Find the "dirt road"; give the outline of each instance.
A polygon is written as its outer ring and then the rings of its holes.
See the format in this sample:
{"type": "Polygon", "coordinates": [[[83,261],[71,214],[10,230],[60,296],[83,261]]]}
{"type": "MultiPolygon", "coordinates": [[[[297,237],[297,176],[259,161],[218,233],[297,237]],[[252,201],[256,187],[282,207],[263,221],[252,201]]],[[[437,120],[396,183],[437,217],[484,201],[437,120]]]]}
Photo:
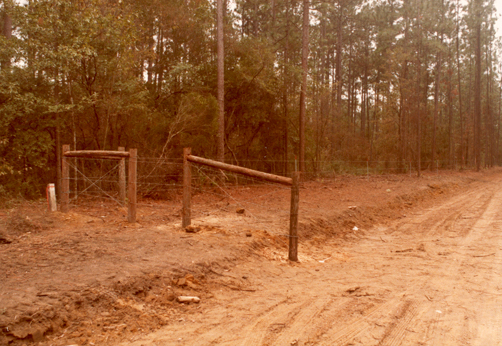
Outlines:
{"type": "Polygon", "coordinates": [[[266,261],[256,256],[228,270],[219,272],[220,280],[231,280],[244,290],[216,291],[210,305],[200,307],[200,313],[180,318],[167,326],[134,342],[126,342],[121,345],[393,345],[502,345],[502,186],[500,176],[491,179],[472,183],[467,190],[432,207],[414,211],[397,221],[367,231],[360,241],[341,244],[328,241],[320,248],[302,248],[304,255],[300,264],[290,264],[280,261],[266,261]]]}
{"type": "Polygon", "coordinates": [[[288,263],[286,243],[289,190],[266,185],[228,187],[224,196],[203,190],[194,195],[194,221],[200,232],[188,233],[180,228],[180,201],[140,200],[137,225],[127,224],[125,211],[106,202],[82,201],[67,214],[47,212],[44,202],[13,205],[0,209],[0,345],[22,346],[113,345],[129,346],[170,345],[365,345],[502,345],[502,169],[494,169],[481,172],[443,172],[439,175],[425,172],[421,179],[407,176],[337,177],[333,180],[304,183],[300,195],[299,263],[288,263]],[[181,295],[195,295],[201,298],[200,304],[179,304],[175,298],[181,295]],[[243,206],[246,213],[235,213],[243,206]]]}

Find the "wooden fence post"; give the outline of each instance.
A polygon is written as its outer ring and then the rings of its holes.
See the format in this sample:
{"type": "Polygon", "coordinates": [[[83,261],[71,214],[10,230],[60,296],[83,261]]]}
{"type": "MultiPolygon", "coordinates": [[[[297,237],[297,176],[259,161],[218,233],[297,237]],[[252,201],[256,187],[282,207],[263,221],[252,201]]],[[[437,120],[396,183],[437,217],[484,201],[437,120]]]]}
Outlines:
{"type": "Polygon", "coordinates": [[[191,223],[191,168],[190,163],[187,159],[191,152],[191,148],[184,148],[183,163],[183,197],[182,220],[182,228],[188,227],[191,223]]]}
{"type": "Polygon", "coordinates": [[[290,261],[298,261],[298,220],[299,198],[299,189],[300,173],[296,171],[293,175],[293,183],[291,189],[291,198],[290,221],[289,244],[289,257],[288,257],[290,261]]]}
{"type": "MultiPolygon", "coordinates": [[[[125,205],[126,195],[126,173],[125,158],[121,158],[119,164],[119,199],[122,204],[125,205]]],[[[125,151],[125,147],[120,147],[119,146],[118,151],[125,151]]]]}
{"type": "Polygon", "coordinates": [[[132,223],[136,223],[136,214],[137,192],[137,149],[129,149],[129,165],[128,188],[128,222],[132,223]]]}
{"type": "Polygon", "coordinates": [[[62,159],[61,163],[62,175],[61,174],[62,181],[62,185],[61,208],[61,212],[65,213],[69,211],[69,196],[70,192],[69,169],[69,165],[66,156],[63,154],[71,149],[69,145],[62,145],[62,153],[61,157],[62,159]]]}

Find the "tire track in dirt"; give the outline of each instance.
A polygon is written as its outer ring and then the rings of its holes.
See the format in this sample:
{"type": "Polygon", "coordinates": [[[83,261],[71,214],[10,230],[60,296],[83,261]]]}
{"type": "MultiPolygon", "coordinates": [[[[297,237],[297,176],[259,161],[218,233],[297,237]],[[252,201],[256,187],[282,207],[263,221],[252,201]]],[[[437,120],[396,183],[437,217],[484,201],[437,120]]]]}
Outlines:
{"type": "MultiPolygon", "coordinates": [[[[312,321],[316,320],[322,312],[330,309],[334,302],[332,298],[319,299],[315,297],[309,297],[297,303],[292,303],[290,299],[286,299],[259,313],[258,316],[253,316],[254,324],[243,326],[242,324],[226,323],[222,320],[216,327],[205,333],[199,338],[193,339],[193,345],[289,345],[295,340],[297,335],[301,335],[302,331],[310,326],[312,321]]],[[[197,333],[197,329],[193,332],[197,333]]]]}
{"type": "Polygon", "coordinates": [[[405,301],[402,305],[400,310],[396,318],[397,321],[391,324],[386,330],[383,337],[378,344],[378,346],[384,345],[389,346],[395,346],[400,345],[402,341],[408,328],[410,327],[412,322],[416,317],[419,313],[418,304],[412,301],[405,301]]]}
{"type": "Polygon", "coordinates": [[[481,186],[477,189],[475,188],[461,195],[454,197],[440,205],[426,211],[420,215],[415,215],[412,220],[399,221],[395,228],[404,233],[412,233],[416,234],[417,229],[423,230],[425,236],[432,236],[452,228],[456,221],[467,211],[470,216],[466,219],[468,223],[474,223],[476,218],[480,216],[487,207],[494,193],[486,187],[481,186]],[[475,208],[475,213],[471,210],[475,208]]]}
{"type": "MultiPolygon", "coordinates": [[[[362,312],[362,316],[353,319],[339,328],[339,324],[333,324],[329,330],[325,332],[321,340],[315,340],[315,345],[338,346],[345,345],[352,340],[358,335],[370,329],[378,318],[383,315],[387,315],[389,312],[396,311],[402,305],[399,299],[395,298],[376,305],[362,312]]],[[[338,316],[344,316],[339,311],[335,314],[338,316]]]]}
{"type": "MultiPolygon", "coordinates": [[[[333,298],[319,298],[302,294],[299,298],[303,298],[301,304],[296,304],[293,310],[287,306],[278,306],[278,311],[271,311],[254,323],[252,327],[247,329],[247,334],[240,344],[243,346],[254,345],[289,345],[300,340],[312,340],[314,335],[318,336],[333,327],[330,321],[332,321],[344,311],[349,311],[354,309],[353,299],[334,300],[333,298]],[[328,321],[327,325],[324,324],[328,321]]],[[[329,296],[328,292],[323,290],[319,292],[322,296],[329,296]]],[[[376,305],[371,311],[379,309],[376,305]]]]}
{"type": "Polygon", "coordinates": [[[209,329],[202,327],[194,330],[194,334],[203,333],[200,337],[192,339],[194,345],[236,345],[241,344],[242,334],[245,334],[244,339],[250,341],[244,345],[258,345],[265,336],[267,329],[263,328],[259,329],[259,327],[265,327],[268,321],[278,321],[295,311],[297,311],[307,304],[307,302],[299,303],[292,303],[288,297],[253,315],[253,320],[258,320],[251,326],[247,325],[243,326],[239,320],[229,322],[228,318],[224,318],[217,323],[214,327],[209,329]]]}
{"type": "MultiPolygon", "coordinates": [[[[375,338],[370,332],[381,317],[387,315],[397,315],[396,320],[387,325],[378,345],[400,345],[409,333],[408,329],[419,329],[422,322],[417,318],[432,310],[434,318],[433,329],[427,328],[428,333],[436,334],[436,330],[450,327],[441,325],[441,315],[428,303],[421,303],[395,298],[374,307],[363,312],[363,316],[353,320],[341,327],[337,324],[327,328],[320,335],[318,330],[317,337],[303,335],[302,339],[307,338],[312,344],[327,345],[344,345],[352,341],[358,336],[366,336],[366,344],[369,336],[375,338]],[[323,334],[323,338],[318,337],[323,334]]],[[[493,197],[493,192],[486,188],[482,188],[454,198],[434,209],[429,210],[413,220],[412,225],[402,225],[398,230],[403,231],[410,230],[416,224],[427,224],[421,228],[429,230],[420,235],[421,239],[443,234],[444,232],[455,228],[455,222],[467,211],[475,217],[469,217],[465,223],[474,224],[476,216],[481,215],[485,211],[493,197]]],[[[414,282],[412,286],[407,288],[405,296],[409,294],[416,295],[427,283],[428,278],[421,278],[414,282]]],[[[337,310],[333,315],[343,316],[343,311],[337,310]]],[[[430,335],[425,339],[431,339],[430,335]]],[[[279,346],[283,343],[275,343],[279,346]]],[[[301,332],[296,334],[301,336],[301,332]]],[[[399,237],[395,240],[399,241],[399,237]]]]}
{"type": "MultiPolygon", "coordinates": [[[[439,294],[441,301],[435,302],[435,307],[428,312],[429,319],[422,323],[423,335],[421,342],[427,345],[468,345],[470,339],[475,338],[469,330],[467,323],[471,316],[477,316],[479,309],[479,301],[472,299],[466,286],[462,268],[472,267],[474,258],[483,257],[487,253],[498,252],[500,248],[495,249],[489,244],[480,248],[479,245],[484,243],[483,239],[487,237],[494,221],[501,218],[498,206],[502,200],[501,194],[493,188],[477,192],[473,200],[467,200],[474,195],[461,196],[455,200],[457,212],[452,212],[461,215],[466,212],[471,216],[454,225],[450,228],[461,237],[448,240],[443,246],[453,252],[445,258],[445,265],[438,268],[432,280],[425,282],[424,287],[434,287],[441,290],[439,294]],[[466,302],[472,302],[465,307],[466,302]]],[[[443,223],[432,233],[436,235],[448,231],[447,223],[443,223]]],[[[493,339],[483,341],[480,345],[494,345],[493,339]]],[[[485,268],[485,272],[493,272],[492,267],[485,268]]],[[[496,319],[500,324],[501,312],[496,319]]],[[[480,285],[484,284],[479,280],[480,285]]],[[[481,319],[485,320],[487,316],[481,319]]]]}
{"type": "Polygon", "coordinates": [[[334,302],[333,298],[328,298],[324,299],[318,299],[305,303],[306,307],[302,308],[297,315],[292,317],[291,319],[284,322],[285,327],[281,332],[276,335],[269,335],[266,342],[271,345],[290,345],[298,341],[299,337],[305,334],[306,330],[318,324],[322,314],[324,312],[331,309],[334,302]]]}
{"type": "MultiPolygon", "coordinates": [[[[305,311],[301,311],[298,317],[291,321],[286,321],[287,327],[277,335],[270,336],[263,345],[291,345],[297,343],[304,345],[320,345],[320,339],[329,331],[334,328],[334,321],[345,314],[349,315],[360,313],[357,310],[359,306],[353,298],[347,298],[341,299],[330,298],[326,299],[318,299],[309,305],[305,311]]],[[[365,305],[371,305],[371,308],[365,310],[363,313],[366,318],[378,312],[386,303],[373,304],[375,302],[366,302],[365,305]]]]}
{"type": "MultiPolygon", "coordinates": [[[[377,346],[419,345],[429,345],[427,341],[431,339],[431,335],[435,334],[442,317],[442,313],[428,300],[420,301],[408,301],[404,306],[409,308],[402,311],[402,314],[396,318],[397,320],[389,325],[384,335],[377,346]]],[[[433,343],[432,345],[437,345],[433,343]]]]}
{"type": "MultiPolygon", "coordinates": [[[[430,340],[445,330],[451,330],[455,324],[461,332],[462,326],[461,319],[456,319],[450,323],[442,321],[442,315],[436,307],[432,307],[430,302],[416,303],[409,303],[401,300],[394,313],[400,314],[400,308],[402,316],[388,326],[378,345],[399,345],[406,340],[407,344],[411,344],[411,339],[420,339],[420,333],[423,337],[422,340],[430,340]],[[434,318],[430,324],[424,325],[420,317],[430,313],[434,318]],[[415,332],[407,332],[408,328],[415,332]],[[409,304],[410,308],[406,308],[409,304]]],[[[493,199],[494,192],[485,188],[476,190],[453,199],[435,209],[430,210],[415,218],[411,224],[400,224],[398,230],[405,233],[410,230],[415,228],[417,224],[427,223],[427,227],[421,227],[430,230],[418,235],[422,240],[435,236],[440,235],[446,231],[457,228],[455,223],[463,213],[468,212],[477,216],[483,216],[493,199]]],[[[359,321],[353,322],[335,334],[322,345],[343,345],[354,340],[357,335],[365,333],[372,337],[367,324],[372,322],[370,316],[364,319],[366,326],[359,321]]],[[[404,291],[404,296],[420,296],[428,285],[429,277],[421,277],[414,280],[404,291]]],[[[460,228],[464,230],[463,235],[468,234],[470,229],[477,221],[473,218],[468,218],[460,228]]],[[[402,241],[398,235],[389,246],[394,246],[402,241]]],[[[379,258],[385,253],[386,249],[374,255],[379,258]]],[[[392,313],[392,309],[385,309],[388,314],[392,313]]],[[[457,272],[454,268],[449,272],[457,272]]],[[[408,245],[410,239],[405,239],[408,245]]],[[[441,344],[441,342],[431,344],[441,344]]],[[[418,236],[414,233],[413,237],[418,236]]]]}
{"type": "MultiPolygon", "coordinates": [[[[470,266],[476,269],[472,276],[468,281],[469,287],[466,292],[473,303],[468,312],[474,313],[474,317],[478,321],[472,344],[477,345],[502,345],[502,332],[500,325],[502,318],[502,298],[501,294],[502,282],[500,274],[502,270],[502,239],[500,235],[500,223],[502,219],[502,213],[500,207],[502,203],[502,190],[496,189],[488,206],[481,217],[476,221],[467,237],[461,242],[458,257],[459,268],[470,266]],[[472,300],[472,294],[477,291],[482,294],[476,300],[472,300]]],[[[465,281],[466,277],[458,275],[459,271],[454,268],[455,277],[458,282],[465,281]]],[[[460,301],[459,297],[455,296],[453,302],[460,301]]]]}
{"type": "Polygon", "coordinates": [[[244,329],[246,330],[244,339],[239,344],[243,346],[247,346],[262,345],[268,334],[275,330],[279,330],[285,327],[288,322],[294,321],[302,309],[306,308],[312,302],[308,300],[293,305],[293,308],[283,304],[278,305],[274,310],[264,315],[255,322],[253,323],[251,327],[244,329]]]}

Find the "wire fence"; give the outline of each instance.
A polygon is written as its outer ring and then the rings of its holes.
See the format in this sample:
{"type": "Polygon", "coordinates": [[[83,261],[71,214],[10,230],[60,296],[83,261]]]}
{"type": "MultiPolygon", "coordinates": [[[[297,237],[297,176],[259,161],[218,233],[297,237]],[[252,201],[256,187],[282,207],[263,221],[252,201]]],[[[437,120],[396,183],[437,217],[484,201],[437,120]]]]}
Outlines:
{"type": "MultiPolygon", "coordinates": [[[[359,176],[364,175],[382,175],[405,174],[417,174],[418,168],[418,161],[400,161],[382,160],[378,161],[372,160],[359,160],[353,161],[335,160],[333,161],[326,161],[306,162],[306,170],[305,174],[307,178],[324,177],[331,177],[342,174],[359,176]]],[[[438,173],[442,170],[456,170],[474,168],[459,161],[436,160],[434,161],[420,161],[420,171],[425,170],[438,173]]]]}
{"type": "MultiPolygon", "coordinates": [[[[234,222],[248,227],[250,223],[270,231],[274,220],[289,220],[291,188],[277,183],[266,182],[262,180],[233,173],[226,172],[206,166],[192,165],[192,218],[199,221],[217,218],[224,215],[234,216],[234,222]]],[[[287,228],[282,227],[283,235],[287,236],[286,232],[287,228]]],[[[284,225],[289,224],[285,221],[284,225]]]]}
{"type": "MultiPolygon", "coordinates": [[[[227,206],[217,205],[214,209],[200,210],[194,205],[194,217],[231,207],[245,209],[250,217],[260,218],[253,210],[261,205],[264,197],[274,198],[278,194],[285,200],[284,194],[289,194],[289,188],[260,180],[203,166],[193,165],[192,180],[192,190],[195,196],[200,195],[210,196],[216,200],[226,200],[227,206]],[[257,195],[250,199],[240,190],[253,187],[261,187],[264,191],[262,195],[257,195]]],[[[70,168],[70,203],[77,204],[82,200],[111,200],[123,207],[128,201],[120,199],[119,172],[120,160],[80,158],[70,158],[69,162],[70,168]]],[[[183,163],[180,159],[138,157],[138,166],[137,189],[140,207],[147,200],[181,200],[183,185],[183,163]]],[[[307,162],[303,179],[332,179],[342,175],[365,176],[406,174],[412,176],[417,174],[417,162],[409,161],[338,161],[307,162]]],[[[268,173],[290,176],[298,165],[297,161],[246,160],[238,162],[242,166],[254,169],[260,168],[268,173]]],[[[457,170],[470,168],[456,161],[452,162],[438,160],[436,161],[421,161],[421,169],[438,174],[445,170],[457,170]]],[[[287,203],[275,211],[279,215],[289,215],[287,203]]],[[[210,204],[207,200],[204,207],[208,208],[210,204]]]]}
{"type": "Polygon", "coordinates": [[[125,206],[125,201],[121,200],[119,193],[119,174],[120,160],[99,159],[89,158],[72,158],[66,160],[68,164],[70,173],[69,177],[70,195],[70,204],[77,204],[80,199],[92,200],[109,199],[122,206],[125,206]]]}
{"type": "MultiPolygon", "coordinates": [[[[397,174],[416,174],[418,169],[418,161],[392,160],[354,160],[350,161],[344,160],[314,161],[305,161],[305,170],[302,174],[308,179],[320,177],[325,178],[340,175],[374,175],[397,174]]],[[[300,163],[296,160],[283,161],[285,160],[263,160],[246,160],[232,161],[228,163],[270,173],[287,176],[291,176],[292,172],[297,171],[300,163]]],[[[453,170],[472,169],[475,167],[473,163],[467,163],[455,160],[422,160],[420,163],[420,169],[430,171],[438,172],[442,170],[453,170]]]]}

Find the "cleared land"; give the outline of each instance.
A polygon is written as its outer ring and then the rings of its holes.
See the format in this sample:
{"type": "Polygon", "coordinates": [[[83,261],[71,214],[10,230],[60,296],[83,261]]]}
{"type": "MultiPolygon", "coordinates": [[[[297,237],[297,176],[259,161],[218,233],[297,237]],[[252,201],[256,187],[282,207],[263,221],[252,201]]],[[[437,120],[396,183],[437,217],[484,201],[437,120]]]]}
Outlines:
{"type": "Polygon", "coordinates": [[[268,186],[230,187],[226,198],[199,192],[194,198],[194,223],[199,229],[197,233],[187,233],[180,229],[180,197],[168,202],[142,201],[139,211],[139,224],[131,225],[125,221],[126,211],[108,203],[82,202],[68,214],[47,213],[44,203],[23,203],[0,209],[0,344],[23,345],[34,341],[42,345],[437,345],[502,345],[502,207],[502,169],[480,172],[442,172],[438,175],[430,173],[419,179],[401,175],[369,178],[341,177],[334,180],[305,183],[300,192],[300,229],[299,264],[286,261],[289,191],[268,186]],[[180,304],[175,299],[181,295],[201,297],[200,304],[180,304]],[[235,213],[244,201],[251,199],[254,203],[245,206],[244,214],[235,213]]]}

